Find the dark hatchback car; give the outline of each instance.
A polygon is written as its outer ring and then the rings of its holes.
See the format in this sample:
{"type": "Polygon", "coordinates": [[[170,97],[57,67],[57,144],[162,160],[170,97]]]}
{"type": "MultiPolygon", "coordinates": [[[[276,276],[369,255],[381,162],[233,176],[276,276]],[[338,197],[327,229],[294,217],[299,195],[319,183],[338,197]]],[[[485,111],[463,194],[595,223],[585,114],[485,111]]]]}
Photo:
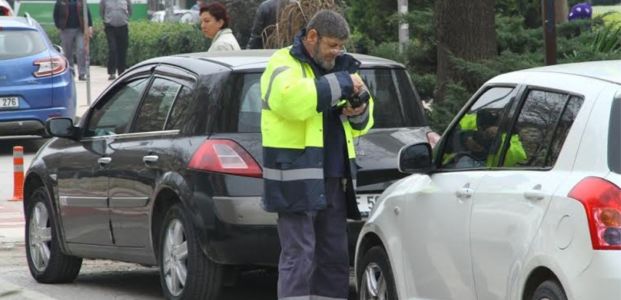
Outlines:
{"type": "MultiPolygon", "coordinates": [[[[198,53],[152,59],[134,66],[103,92],[75,127],[67,117],[48,120],[47,129],[54,137],[35,156],[26,176],[24,206],[26,218],[26,236],[28,264],[33,277],[40,282],[66,282],[74,280],[79,272],[83,258],[104,258],[160,267],[162,291],[168,299],[215,299],[225,273],[249,267],[276,266],[279,253],[279,245],[275,225],[276,215],[264,212],[260,205],[262,186],[260,119],[261,106],[259,80],[272,51],[242,51],[212,54],[198,53]]],[[[369,133],[357,140],[358,190],[360,211],[368,212],[376,197],[393,181],[404,176],[397,171],[397,153],[401,147],[414,141],[425,141],[433,134],[427,126],[421,102],[404,67],[393,61],[369,56],[355,55],[362,63],[360,72],[375,99],[375,126],[369,133]]],[[[350,226],[350,243],[353,248],[362,223],[351,221],[350,226]]]]}

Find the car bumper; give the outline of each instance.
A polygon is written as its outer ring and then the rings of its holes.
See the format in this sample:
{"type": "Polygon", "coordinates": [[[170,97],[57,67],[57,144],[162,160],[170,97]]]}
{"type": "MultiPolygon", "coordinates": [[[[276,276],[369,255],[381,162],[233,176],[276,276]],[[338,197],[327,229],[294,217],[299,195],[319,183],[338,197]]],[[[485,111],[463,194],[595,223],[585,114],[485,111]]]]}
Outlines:
{"type": "MultiPolygon", "coordinates": [[[[215,197],[197,202],[202,203],[213,203],[212,209],[201,209],[202,219],[208,221],[205,225],[205,242],[203,249],[210,258],[219,263],[225,264],[246,265],[277,266],[280,253],[280,246],[276,224],[277,214],[265,212],[261,207],[261,199],[258,195],[251,197],[215,197]],[[210,213],[211,210],[216,214],[210,213]]],[[[357,238],[363,223],[362,221],[349,221],[348,226],[348,238],[351,262],[353,262],[354,251],[357,238]]],[[[196,193],[195,198],[200,197],[204,198],[205,193],[196,193]]]]}
{"type": "Polygon", "coordinates": [[[0,135],[27,135],[32,134],[39,135],[44,133],[45,121],[51,117],[74,117],[74,111],[65,107],[52,107],[52,108],[20,110],[12,110],[0,111],[0,135]]]}
{"type": "Polygon", "coordinates": [[[607,251],[596,251],[589,266],[569,283],[563,287],[569,291],[568,296],[574,296],[570,299],[587,299],[610,300],[618,300],[621,296],[621,251],[613,250],[607,251]]]}

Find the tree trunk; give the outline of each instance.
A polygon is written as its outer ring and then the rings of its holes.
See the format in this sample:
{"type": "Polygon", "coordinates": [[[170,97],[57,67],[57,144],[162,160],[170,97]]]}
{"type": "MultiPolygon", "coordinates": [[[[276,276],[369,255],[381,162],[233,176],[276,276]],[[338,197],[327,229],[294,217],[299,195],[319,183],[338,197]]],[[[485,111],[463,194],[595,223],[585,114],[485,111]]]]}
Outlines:
{"type": "Polygon", "coordinates": [[[495,0],[476,0],[466,1],[444,0],[436,0],[435,7],[435,12],[437,47],[437,79],[435,100],[441,102],[445,96],[447,83],[460,80],[455,71],[450,55],[470,61],[478,61],[484,59],[492,58],[497,55],[497,48],[495,26],[495,0]]]}
{"type": "Polygon", "coordinates": [[[556,24],[559,24],[564,23],[568,21],[568,14],[569,10],[568,5],[568,1],[566,0],[555,0],[555,20],[556,24]]]}

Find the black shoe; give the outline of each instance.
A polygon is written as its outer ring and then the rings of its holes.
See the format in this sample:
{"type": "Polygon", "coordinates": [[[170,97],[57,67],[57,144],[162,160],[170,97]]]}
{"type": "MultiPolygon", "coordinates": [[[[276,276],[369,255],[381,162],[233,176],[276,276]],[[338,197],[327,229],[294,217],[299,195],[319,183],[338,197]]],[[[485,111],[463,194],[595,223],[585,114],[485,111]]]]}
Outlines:
{"type": "Polygon", "coordinates": [[[116,75],[114,74],[109,74],[108,80],[112,80],[116,79],[116,75]]]}
{"type": "Polygon", "coordinates": [[[77,78],[81,81],[86,81],[87,79],[86,80],[86,75],[81,75],[77,78]]]}

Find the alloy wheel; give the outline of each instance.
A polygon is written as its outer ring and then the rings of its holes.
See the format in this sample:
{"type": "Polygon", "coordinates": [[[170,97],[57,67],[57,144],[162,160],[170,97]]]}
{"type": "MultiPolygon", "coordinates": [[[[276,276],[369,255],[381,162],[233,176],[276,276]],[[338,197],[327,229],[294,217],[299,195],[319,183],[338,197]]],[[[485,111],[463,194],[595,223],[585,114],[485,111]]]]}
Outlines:
{"type": "Polygon", "coordinates": [[[29,225],[29,246],[33,264],[37,271],[42,272],[46,269],[49,263],[50,257],[51,240],[52,238],[48,211],[44,203],[38,202],[33,209],[29,225]]]}
{"type": "Polygon", "coordinates": [[[163,250],[163,268],[166,284],[168,289],[173,296],[178,296],[182,293],[186,283],[187,275],[187,258],[188,254],[187,239],[185,235],[185,231],[182,223],[177,219],[173,219],[169,224],[166,230],[166,235],[163,250]]]}
{"type": "Polygon", "coordinates": [[[360,293],[360,300],[384,300],[388,299],[388,294],[386,282],[384,275],[381,268],[376,263],[371,262],[367,266],[365,270],[361,282],[360,293]]]}

